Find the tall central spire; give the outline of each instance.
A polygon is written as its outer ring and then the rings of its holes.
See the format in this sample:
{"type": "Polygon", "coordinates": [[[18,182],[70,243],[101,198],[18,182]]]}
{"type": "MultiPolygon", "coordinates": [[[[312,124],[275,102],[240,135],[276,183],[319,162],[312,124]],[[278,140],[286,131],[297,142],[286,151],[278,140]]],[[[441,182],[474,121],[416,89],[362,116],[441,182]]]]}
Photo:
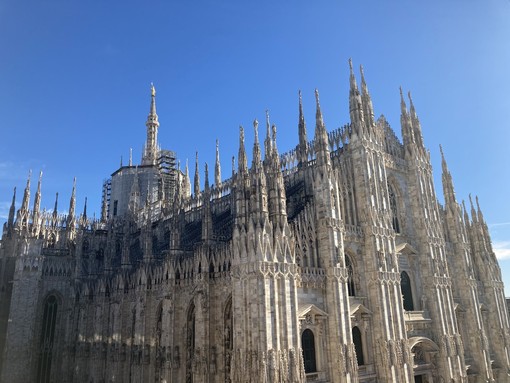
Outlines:
{"type": "Polygon", "coordinates": [[[158,118],[156,111],[156,92],[155,88],[153,84],[151,84],[151,100],[150,111],[146,121],[147,133],[147,137],[144,149],[142,160],[142,165],[155,165],[156,163],[158,149],[157,144],[157,134],[159,125],[158,118]]]}

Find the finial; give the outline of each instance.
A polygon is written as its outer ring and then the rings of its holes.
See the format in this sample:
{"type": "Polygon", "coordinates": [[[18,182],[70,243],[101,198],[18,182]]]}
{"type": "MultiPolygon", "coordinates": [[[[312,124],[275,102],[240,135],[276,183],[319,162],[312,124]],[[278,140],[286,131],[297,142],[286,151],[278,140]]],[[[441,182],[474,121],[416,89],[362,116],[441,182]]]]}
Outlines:
{"type": "Polygon", "coordinates": [[[241,124],[240,129],[240,143],[241,141],[244,145],[244,129],[241,124]]]}
{"type": "Polygon", "coordinates": [[[402,87],[400,85],[399,90],[400,90],[401,106],[401,113],[403,114],[407,112],[407,107],[404,99],[402,87]]]}
{"type": "Polygon", "coordinates": [[[132,148],[130,148],[129,163],[130,168],[132,165],[132,148]]]}
{"type": "Polygon", "coordinates": [[[30,191],[30,184],[32,172],[32,170],[29,170],[28,176],[25,189],[22,203],[21,208],[22,211],[28,212],[29,207],[30,191]]]}
{"type": "Polygon", "coordinates": [[[320,106],[319,93],[318,89],[315,89],[316,107],[316,116],[317,124],[323,125],[323,119],[321,110],[320,106]]]}
{"type": "Polygon", "coordinates": [[[208,165],[206,161],[205,166],[205,179],[204,184],[205,190],[208,190],[209,188],[209,176],[208,165]]]}
{"type": "Polygon", "coordinates": [[[217,188],[221,183],[221,167],[220,163],[219,146],[219,141],[220,140],[216,139],[216,151],[215,170],[215,177],[214,182],[217,188]]]}
{"type": "Polygon", "coordinates": [[[351,75],[354,75],[353,70],[352,58],[349,58],[348,62],[349,62],[350,71],[351,75]]]}
{"type": "Polygon", "coordinates": [[[54,205],[53,216],[55,217],[57,216],[58,208],[58,197],[59,193],[57,191],[56,193],[55,203],[54,205]]]}
{"type": "Polygon", "coordinates": [[[195,173],[194,178],[194,192],[195,196],[198,196],[200,193],[200,181],[199,170],[198,155],[198,151],[196,151],[195,173]]]}
{"type": "Polygon", "coordinates": [[[258,122],[256,118],[253,122],[254,130],[254,135],[255,143],[257,143],[257,145],[259,141],[258,138],[258,122]]]}
{"type": "Polygon", "coordinates": [[[151,83],[151,96],[154,97],[156,96],[156,91],[154,86],[152,82],[151,83]]]}
{"type": "Polygon", "coordinates": [[[269,112],[266,108],[265,114],[266,112],[266,137],[264,142],[265,154],[265,158],[268,158],[272,150],[272,146],[270,134],[270,123],[269,112]]]}
{"type": "Polygon", "coordinates": [[[275,124],[273,124],[272,127],[272,149],[274,154],[274,158],[278,159],[278,152],[276,140],[277,128],[275,124]]]}
{"type": "Polygon", "coordinates": [[[408,95],[408,96],[410,103],[410,112],[412,116],[412,117],[417,118],[416,113],[413,101],[411,96],[411,92],[409,90],[408,95]]]}
{"type": "Polygon", "coordinates": [[[83,212],[83,216],[86,220],[87,214],[87,197],[85,197],[84,208],[83,212]]]}
{"type": "Polygon", "coordinates": [[[42,174],[43,174],[41,169],[39,176],[38,184],[37,186],[37,190],[34,202],[34,210],[33,208],[34,218],[37,213],[38,213],[40,208],[41,194],[42,174]]]}
{"type": "Polygon", "coordinates": [[[242,173],[246,173],[248,168],[246,154],[244,143],[245,138],[244,135],[244,129],[241,125],[240,128],[240,136],[238,160],[239,171],[242,173]]]}

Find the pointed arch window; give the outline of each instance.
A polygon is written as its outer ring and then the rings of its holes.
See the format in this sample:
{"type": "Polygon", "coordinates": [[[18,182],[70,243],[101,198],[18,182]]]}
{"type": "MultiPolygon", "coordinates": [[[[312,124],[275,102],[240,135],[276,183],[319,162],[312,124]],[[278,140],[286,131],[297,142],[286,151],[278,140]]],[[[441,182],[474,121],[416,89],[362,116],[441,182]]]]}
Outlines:
{"type": "Polygon", "coordinates": [[[40,344],[40,348],[37,375],[37,383],[45,383],[50,382],[50,378],[51,368],[54,350],[55,337],[58,303],[57,299],[55,295],[49,295],[44,302],[44,306],[40,344]]]}
{"type": "Polygon", "coordinates": [[[394,190],[392,186],[388,182],[389,204],[391,216],[392,227],[396,233],[400,233],[400,224],[398,216],[397,201],[396,195],[394,190]]]}
{"type": "Polygon", "coordinates": [[[194,358],[195,350],[195,336],[196,316],[195,305],[192,303],[189,309],[187,319],[186,344],[186,383],[193,383],[193,379],[192,364],[194,358]]]}
{"type": "Polygon", "coordinates": [[[365,364],[364,361],[363,348],[362,339],[362,335],[360,330],[356,325],[352,330],[352,335],[353,341],[355,348],[356,355],[358,366],[361,366],[365,364]]]}
{"type": "Polygon", "coordinates": [[[54,248],[56,243],[56,238],[55,234],[51,234],[48,241],[48,248],[54,248]]]}
{"type": "Polygon", "coordinates": [[[409,276],[406,271],[402,271],[401,274],[401,290],[403,298],[403,304],[404,310],[409,311],[414,311],[413,294],[412,296],[411,280],[409,276]]]}
{"type": "Polygon", "coordinates": [[[351,296],[355,296],[355,291],[354,274],[354,270],[350,256],[347,254],[345,254],[345,261],[348,274],[347,286],[348,290],[348,295],[351,296]]]}
{"type": "Polygon", "coordinates": [[[233,350],[233,326],[232,315],[233,317],[232,308],[232,297],[230,297],[227,303],[224,314],[224,344],[225,366],[225,382],[230,382],[231,362],[233,350]]]}
{"type": "Polygon", "coordinates": [[[309,329],[305,329],[302,334],[302,346],[304,365],[305,373],[312,373],[317,371],[316,363],[315,341],[313,332],[309,329]]]}

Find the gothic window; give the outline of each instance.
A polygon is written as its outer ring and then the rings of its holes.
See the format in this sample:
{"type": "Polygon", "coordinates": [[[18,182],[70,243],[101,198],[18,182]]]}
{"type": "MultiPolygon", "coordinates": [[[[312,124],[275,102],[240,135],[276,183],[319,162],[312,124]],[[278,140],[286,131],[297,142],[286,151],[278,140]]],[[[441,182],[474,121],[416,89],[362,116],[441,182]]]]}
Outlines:
{"type": "Polygon", "coordinates": [[[396,195],[394,191],[394,190],[390,184],[388,184],[389,202],[390,211],[391,215],[392,225],[393,228],[396,233],[400,233],[400,225],[398,217],[397,202],[396,195]]]}
{"type": "Polygon", "coordinates": [[[411,281],[409,276],[406,271],[402,271],[401,276],[401,290],[403,297],[403,302],[404,310],[409,311],[414,311],[413,296],[412,297],[411,281]]]}
{"type": "Polygon", "coordinates": [[[165,359],[164,351],[164,347],[162,345],[162,335],[163,313],[163,303],[161,302],[157,310],[156,317],[156,367],[157,371],[156,373],[158,377],[157,381],[164,381],[161,373],[161,366],[165,359]]]}
{"type": "Polygon", "coordinates": [[[115,250],[115,255],[117,258],[121,258],[122,252],[122,244],[120,240],[118,240],[116,241],[115,250]]]}
{"type": "Polygon", "coordinates": [[[49,383],[50,381],[51,366],[55,340],[55,335],[57,315],[58,305],[57,299],[55,295],[51,295],[44,301],[44,308],[41,333],[39,359],[37,373],[37,383],[49,383]]]}
{"type": "Polygon", "coordinates": [[[86,239],[83,241],[82,248],[83,253],[86,253],[89,249],[89,241],[86,239]]]}
{"type": "Polygon", "coordinates": [[[158,252],[158,239],[157,235],[153,235],[152,238],[152,251],[153,255],[156,255],[158,252]]]}
{"type": "Polygon", "coordinates": [[[195,307],[193,303],[189,309],[187,319],[186,344],[186,383],[193,383],[192,363],[194,359],[195,347],[195,322],[196,316],[195,307]]]}
{"type": "Polygon", "coordinates": [[[56,239],[55,234],[51,234],[48,241],[48,248],[54,248],[56,243],[56,239]]]}
{"type": "Polygon", "coordinates": [[[349,255],[345,253],[345,261],[348,274],[348,279],[347,283],[348,293],[349,296],[355,296],[354,270],[353,266],[349,255]]]}
{"type": "Polygon", "coordinates": [[[304,365],[305,373],[312,373],[317,371],[316,366],[316,360],[315,343],[314,336],[313,332],[309,329],[305,329],[302,335],[302,346],[304,365]]]}
{"type": "Polygon", "coordinates": [[[363,348],[362,339],[362,335],[360,330],[356,325],[352,330],[353,343],[354,343],[357,361],[358,365],[360,366],[365,364],[364,361],[363,348]]]}
{"type": "Polygon", "coordinates": [[[232,298],[230,298],[226,306],[224,314],[224,339],[225,371],[225,382],[229,383],[231,382],[230,378],[231,364],[233,345],[232,308],[232,298]]]}

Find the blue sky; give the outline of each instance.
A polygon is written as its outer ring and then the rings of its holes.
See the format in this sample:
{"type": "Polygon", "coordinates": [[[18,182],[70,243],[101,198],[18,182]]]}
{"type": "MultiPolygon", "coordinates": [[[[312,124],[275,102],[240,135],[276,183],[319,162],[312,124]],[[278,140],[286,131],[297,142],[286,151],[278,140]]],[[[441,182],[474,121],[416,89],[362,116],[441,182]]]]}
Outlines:
{"type": "Polygon", "coordinates": [[[319,89],[326,127],[331,130],[348,123],[348,57],[352,57],[355,66],[363,64],[376,115],[384,114],[400,137],[399,85],[410,91],[422,123],[425,142],[431,152],[437,195],[442,202],[439,144],[443,146],[459,200],[478,195],[498,253],[510,297],[510,207],[509,198],[510,78],[510,0],[461,0],[417,2],[364,0],[353,2],[323,1],[268,1],[248,2],[230,1],[151,1],[4,0],[0,4],[0,218],[4,222],[14,186],[18,186],[18,206],[29,169],[33,169],[33,194],[39,170],[43,170],[43,206],[51,209],[58,190],[60,210],[67,210],[73,177],[77,177],[78,210],[88,196],[88,213],[100,211],[101,182],[117,169],[122,155],[126,164],[131,147],[135,162],[140,160],[150,99],[150,82],[157,88],[157,108],[160,122],[159,141],[162,147],[176,151],[183,164],[188,157],[192,169],[196,150],[202,172],[205,163],[214,164],[215,140],[219,139],[224,179],[231,173],[231,157],[237,154],[239,124],[247,128],[247,146],[253,142],[251,124],[254,118],[264,119],[264,110],[269,109],[272,121],[278,126],[278,147],[283,153],[297,144],[297,92],[301,88],[309,132],[314,131],[314,87],[319,89]]]}

